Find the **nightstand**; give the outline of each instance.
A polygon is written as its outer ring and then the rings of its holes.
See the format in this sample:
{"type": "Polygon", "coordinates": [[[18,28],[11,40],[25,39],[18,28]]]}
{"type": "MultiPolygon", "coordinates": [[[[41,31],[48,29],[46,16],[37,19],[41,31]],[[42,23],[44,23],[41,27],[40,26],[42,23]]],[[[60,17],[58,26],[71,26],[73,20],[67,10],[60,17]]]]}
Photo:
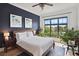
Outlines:
{"type": "Polygon", "coordinates": [[[9,47],[12,48],[16,47],[16,39],[14,38],[9,37],[8,40],[5,40],[5,46],[4,50],[6,53],[9,47]]]}

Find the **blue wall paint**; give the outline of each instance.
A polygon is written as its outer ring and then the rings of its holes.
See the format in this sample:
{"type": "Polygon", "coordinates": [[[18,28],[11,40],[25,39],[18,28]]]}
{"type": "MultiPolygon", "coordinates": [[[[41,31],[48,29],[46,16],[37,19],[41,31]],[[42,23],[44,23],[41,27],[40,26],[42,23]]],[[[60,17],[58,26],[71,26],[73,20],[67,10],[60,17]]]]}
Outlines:
{"type": "Polygon", "coordinates": [[[32,23],[33,29],[38,30],[39,30],[40,26],[40,17],[39,16],[24,10],[14,6],[7,3],[0,3],[0,31],[8,31],[15,30],[13,31],[20,30],[27,30],[24,28],[25,24],[24,26],[25,22],[25,17],[28,18],[32,19],[32,21],[33,25],[32,23]],[[10,14],[14,14],[17,15],[22,16],[22,28],[10,28],[10,14]]]}

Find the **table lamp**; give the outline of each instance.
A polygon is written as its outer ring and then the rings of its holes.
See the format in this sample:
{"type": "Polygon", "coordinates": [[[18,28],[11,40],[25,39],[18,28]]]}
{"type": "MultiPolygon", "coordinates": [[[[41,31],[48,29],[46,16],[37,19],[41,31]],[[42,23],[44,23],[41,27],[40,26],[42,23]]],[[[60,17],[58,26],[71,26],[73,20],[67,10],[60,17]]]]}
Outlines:
{"type": "Polygon", "coordinates": [[[9,32],[5,32],[4,35],[5,39],[8,40],[9,36],[9,32]]]}

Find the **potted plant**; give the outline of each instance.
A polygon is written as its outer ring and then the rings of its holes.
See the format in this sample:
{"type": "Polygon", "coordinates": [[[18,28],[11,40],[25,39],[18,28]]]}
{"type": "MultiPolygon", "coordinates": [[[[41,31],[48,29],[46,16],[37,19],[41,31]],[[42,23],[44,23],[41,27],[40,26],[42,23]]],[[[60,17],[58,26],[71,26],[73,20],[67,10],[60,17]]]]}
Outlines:
{"type": "Polygon", "coordinates": [[[75,34],[74,36],[75,31],[72,29],[70,30],[66,30],[66,32],[62,35],[60,35],[60,37],[67,45],[68,43],[69,40],[73,41],[74,39],[75,34]]]}

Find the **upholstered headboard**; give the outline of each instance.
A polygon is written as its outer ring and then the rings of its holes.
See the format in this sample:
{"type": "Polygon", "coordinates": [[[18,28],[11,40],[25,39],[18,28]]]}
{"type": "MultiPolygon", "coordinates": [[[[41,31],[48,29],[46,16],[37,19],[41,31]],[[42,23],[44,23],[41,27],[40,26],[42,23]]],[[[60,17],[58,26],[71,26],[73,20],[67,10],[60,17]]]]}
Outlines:
{"type": "Polygon", "coordinates": [[[25,32],[32,32],[34,36],[34,30],[32,29],[28,29],[30,30],[24,30],[14,31],[14,33],[25,32]]]}

